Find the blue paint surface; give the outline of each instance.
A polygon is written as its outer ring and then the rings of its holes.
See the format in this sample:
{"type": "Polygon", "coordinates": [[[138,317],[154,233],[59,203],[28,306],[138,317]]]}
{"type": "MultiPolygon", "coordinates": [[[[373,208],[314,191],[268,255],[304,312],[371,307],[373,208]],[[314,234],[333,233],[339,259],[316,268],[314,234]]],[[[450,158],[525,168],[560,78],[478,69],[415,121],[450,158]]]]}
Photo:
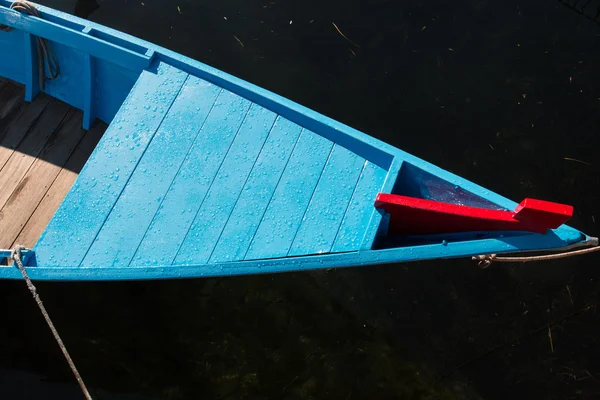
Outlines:
{"type": "MultiPolygon", "coordinates": [[[[60,60],[62,75],[57,81],[47,84],[45,92],[85,111],[85,125],[92,125],[94,117],[112,123],[28,259],[33,279],[93,280],[170,278],[246,274],[384,263],[501,252],[555,248],[585,241],[587,236],[565,225],[544,235],[522,233],[477,240],[466,240],[464,236],[450,235],[438,244],[433,237],[411,246],[372,250],[379,235],[385,235],[385,217],[372,206],[377,192],[399,193],[492,208],[514,209],[516,203],[398,149],[268,91],[189,58],[122,33],[76,17],[41,7],[42,18],[24,16],[7,8],[11,1],[0,0],[0,23],[16,28],[10,33],[0,33],[0,75],[26,84],[31,97],[36,94],[33,46],[24,46],[25,33],[47,38],[60,60]]],[[[0,278],[18,278],[14,268],[0,267],[0,278]]]]}
{"type": "Polygon", "coordinates": [[[250,174],[239,198],[216,245],[210,260],[213,263],[228,261],[242,260],[245,255],[280,180],[282,174],[296,145],[302,129],[301,127],[279,116],[250,174]]]}
{"type": "Polygon", "coordinates": [[[239,131],[250,107],[250,102],[228,91],[222,91],[215,102],[192,147],[167,193],[132,261],[133,265],[142,265],[149,264],[156,265],[172,263],[182,244],[228,152],[231,145],[239,131]]]}
{"type": "Polygon", "coordinates": [[[99,266],[128,265],[132,258],[173,179],[189,149],[215,101],[220,89],[198,78],[190,77],[185,83],[128,182],[83,262],[86,266],[99,266]]]}
{"type": "Polygon", "coordinates": [[[341,224],[336,237],[333,247],[333,251],[338,252],[350,251],[359,249],[363,240],[365,233],[364,227],[368,225],[370,219],[375,211],[373,208],[373,200],[372,195],[380,190],[383,184],[387,171],[386,171],[367,161],[364,165],[341,224]]]}
{"type": "MultiPolygon", "coordinates": [[[[329,253],[332,248],[334,241],[362,170],[365,160],[339,145],[335,145],[329,158],[296,234],[291,248],[287,255],[292,256],[311,254],[329,253]]],[[[371,191],[370,196],[374,195],[375,191],[371,191]]]]}
{"type": "Polygon", "coordinates": [[[333,143],[326,139],[308,130],[304,130],[301,135],[287,166],[272,197],[245,257],[246,260],[281,257],[286,256],[292,244],[293,240],[305,214],[325,165],[331,154],[333,143]]]}
{"type": "Polygon", "coordinates": [[[115,204],[132,173],[188,75],[163,63],[156,65],[156,72],[146,72],[141,75],[134,89],[121,108],[115,119],[92,154],[67,196],[35,246],[37,259],[40,265],[80,265],[95,238],[115,204]]]}
{"type": "Polygon", "coordinates": [[[190,263],[207,263],[234,207],[270,131],[276,118],[274,113],[259,106],[253,105],[247,115],[201,206],[174,262],[181,264],[190,263]]]}

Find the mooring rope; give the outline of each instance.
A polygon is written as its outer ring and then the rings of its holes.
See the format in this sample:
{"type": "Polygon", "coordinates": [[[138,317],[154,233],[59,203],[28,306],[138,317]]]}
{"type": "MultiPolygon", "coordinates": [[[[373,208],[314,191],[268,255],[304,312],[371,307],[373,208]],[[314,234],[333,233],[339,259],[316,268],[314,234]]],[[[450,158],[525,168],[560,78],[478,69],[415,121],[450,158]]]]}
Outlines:
{"type": "MultiPolygon", "coordinates": [[[[58,62],[53,52],[46,39],[39,37],[37,37],[38,63],[38,69],[40,90],[44,90],[46,80],[54,80],[58,77],[60,70],[58,62]],[[46,75],[46,65],[48,68],[49,76],[46,75]]],[[[41,18],[41,15],[39,11],[32,2],[25,1],[16,1],[11,4],[10,8],[19,12],[41,18]]],[[[10,27],[0,24],[0,31],[8,32],[14,29],[10,27]]]]}
{"type": "Polygon", "coordinates": [[[11,252],[11,257],[18,267],[28,287],[51,331],[75,377],[86,399],[87,400],[93,400],[67,349],[63,342],[37,292],[36,288],[29,277],[22,263],[22,251],[26,248],[20,245],[16,245],[14,249],[11,252]]]}
{"type": "Polygon", "coordinates": [[[498,256],[495,254],[481,255],[472,257],[472,260],[479,261],[478,266],[482,268],[487,268],[494,262],[522,262],[520,263],[535,261],[544,261],[565,258],[600,251],[600,246],[598,246],[598,238],[591,238],[592,247],[576,250],[568,250],[560,253],[534,256],[516,256],[510,257],[498,256]]]}

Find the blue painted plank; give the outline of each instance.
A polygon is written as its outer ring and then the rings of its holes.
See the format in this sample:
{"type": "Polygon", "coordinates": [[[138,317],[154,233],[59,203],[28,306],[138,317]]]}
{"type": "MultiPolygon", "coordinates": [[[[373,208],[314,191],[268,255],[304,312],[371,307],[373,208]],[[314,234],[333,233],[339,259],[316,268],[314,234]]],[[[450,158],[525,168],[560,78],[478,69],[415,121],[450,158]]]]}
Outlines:
{"type": "Polygon", "coordinates": [[[286,119],[278,117],[240,195],[210,258],[210,263],[242,260],[245,255],[284,170],[299,138],[302,128],[286,119]]]}
{"type": "Polygon", "coordinates": [[[128,183],[94,242],[83,262],[85,266],[128,266],[146,230],[149,226],[162,200],[185,158],[218,96],[220,88],[194,77],[189,77],[178,95],[128,183]]]}
{"type": "Polygon", "coordinates": [[[130,265],[143,265],[170,264],[175,257],[222,163],[250,107],[251,103],[247,100],[227,91],[223,91],[217,99],[205,123],[195,141],[179,172],[175,178],[133,259],[130,265]]]}
{"type": "Polygon", "coordinates": [[[328,253],[331,249],[362,170],[365,160],[342,146],[335,145],[304,217],[300,226],[288,255],[293,256],[312,254],[328,253]]]}
{"type": "Polygon", "coordinates": [[[175,259],[175,263],[203,263],[207,262],[232,211],[270,131],[276,118],[276,114],[257,105],[253,104],[218,173],[185,239],[178,255],[175,259]]]}
{"type": "Polygon", "coordinates": [[[97,146],[68,194],[36,245],[36,256],[41,265],[67,265],[78,266],[81,262],[118,198],[155,132],[159,126],[188,75],[175,68],[163,63],[159,63],[155,72],[143,72],[133,90],[125,101],[115,119],[97,146]]]}
{"type": "Polygon", "coordinates": [[[387,171],[370,162],[366,162],[364,166],[353,195],[337,235],[332,251],[339,252],[358,250],[360,247],[368,225],[372,215],[376,211],[374,204],[377,193],[381,190],[383,184],[386,177],[387,171]]]}
{"type": "Polygon", "coordinates": [[[245,257],[246,260],[278,257],[282,257],[287,254],[313,194],[333,147],[332,142],[310,131],[304,129],[279,184],[274,194],[245,257]]]}

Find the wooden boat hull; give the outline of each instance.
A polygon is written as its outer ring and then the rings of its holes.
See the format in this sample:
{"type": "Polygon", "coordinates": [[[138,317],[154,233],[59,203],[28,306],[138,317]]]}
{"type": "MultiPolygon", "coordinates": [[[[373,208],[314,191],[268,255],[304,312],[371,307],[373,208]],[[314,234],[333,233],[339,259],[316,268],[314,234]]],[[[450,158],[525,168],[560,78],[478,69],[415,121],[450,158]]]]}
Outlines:
{"type": "MultiPolygon", "coordinates": [[[[548,250],[586,244],[588,236],[566,225],[541,233],[510,231],[449,232],[442,235],[393,235],[388,229],[389,215],[374,204],[379,192],[495,210],[512,210],[518,204],[398,149],[282,97],[179,54],[100,25],[40,6],[41,18],[25,16],[9,9],[10,1],[0,0],[0,23],[14,28],[9,32],[0,32],[0,55],[9,61],[0,65],[0,75],[26,86],[26,99],[31,100],[40,92],[35,46],[38,36],[47,39],[57,56],[61,72],[57,80],[45,82],[44,92],[83,111],[83,126],[88,129],[97,118],[111,124],[33,249],[25,254],[30,278],[52,280],[83,280],[160,279],[266,273],[391,263],[495,253],[548,250]]],[[[20,272],[14,267],[0,267],[0,278],[20,278],[20,272]]]]}

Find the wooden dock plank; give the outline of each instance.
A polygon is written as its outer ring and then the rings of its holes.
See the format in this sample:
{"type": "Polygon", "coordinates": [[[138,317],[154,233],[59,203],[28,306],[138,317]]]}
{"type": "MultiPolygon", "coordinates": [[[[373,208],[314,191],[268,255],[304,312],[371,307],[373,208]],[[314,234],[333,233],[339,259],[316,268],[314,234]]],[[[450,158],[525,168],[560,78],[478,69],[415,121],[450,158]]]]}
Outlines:
{"type": "Polygon", "coordinates": [[[205,123],[167,193],[132,261],[131,265],[158,265],[171,264],[177,253],[197,213],[200,208],[211,185],[251,105],[249,101],[228,91],[222,91],[218,97],[205,123]]]}
{"type": "Polygon", "coordinates": [[[33,247],[43,231],[65,197],[67,193],[75,181],[79,173],[105,131],[107,127],[105,123],[98,121],[83,137],[41,200],[17,237],[11,245],[11,249],[15,244],[20,244],[29,248],[33,247]]]}
{"type": "Polygon", "coordinates": [[[44,147],[29,169],[4,205],[0,210],[0,231],[2,235],[0,239],[0,248],[8,248],[14,241],[52,184],[74,149],[77,145],[85,132],[81,127],[82,121],[82,113],[71,109],[63,122],[53,135],[51,140],[47,141],[44,147]]]}
{"type": "Polygon", "coordinates": [[[50,266],[57,265],[79,266],[121,193],[136,166],[167,112],[188,75],[175,68],[159,62],[155,71],[144,71],[140,77],[76,181],[39,240],[35,247],[38,265],[50,266]]]}
{"type": "Polygon", "coordinates": [[[387,171],[370,162],[366,162],[364,166],[351,200],[346,212],[334,243],[332,251],[335,252],[354,251],[359,250],[365,233],[365,229],[375,209],[374,204],[377,193],[382,187],[386,177],[387,171]]]}
{"type": "Polygon", "coordinates": [[[295,147],[302,130],[300,126],[282,117],[278,117],[257,160],[229,217],[210,259],[211,263],[243,260],[245,255],[284,170],[295,147]]]}
{"type": "Polygon", "coordinates": [[[0,208],[2,209],[14,191],[18,188],[19,184],[26,174],[48,141],[54,141],[57,135],[57,129],[65,117],[70,107],[61,101],[53,100],[42,114],[39,119],[23,140],[12,153],[9,158],[0,170],[0,208]]]}
{"type": "Polygon", "coordinates": [[[342,146],[334,145],[333,150],[298,230],[288,256],[295,256],[326,253],[330,252],[338,231],[362,170],[365,160],[342,146]]]}
{"type": "Polygon", "coordinates": [[[273,258],[286,256],[306,211],[333,147],[333,142],[311,131],[305,130],[303,131],[262,220],[246,255],[244,260],[273,258]]]}
{"type": "Polygon", "coordinates": [[[161,202],[214,104],[221,89],[205,81],[191,76],[184,85],[120,197],[83,262],[87,266],[128,266],[161,202]]]}
{"type": "Polygon", "coordinates": [[[198,264],[208,262],[221,233],[251,171],[275,121],[276,114],[260,106],[253,104],[250,109],[206,197],[184,241],[180,252],[175,259],[176,264],[194,263],[198,264]]]}

